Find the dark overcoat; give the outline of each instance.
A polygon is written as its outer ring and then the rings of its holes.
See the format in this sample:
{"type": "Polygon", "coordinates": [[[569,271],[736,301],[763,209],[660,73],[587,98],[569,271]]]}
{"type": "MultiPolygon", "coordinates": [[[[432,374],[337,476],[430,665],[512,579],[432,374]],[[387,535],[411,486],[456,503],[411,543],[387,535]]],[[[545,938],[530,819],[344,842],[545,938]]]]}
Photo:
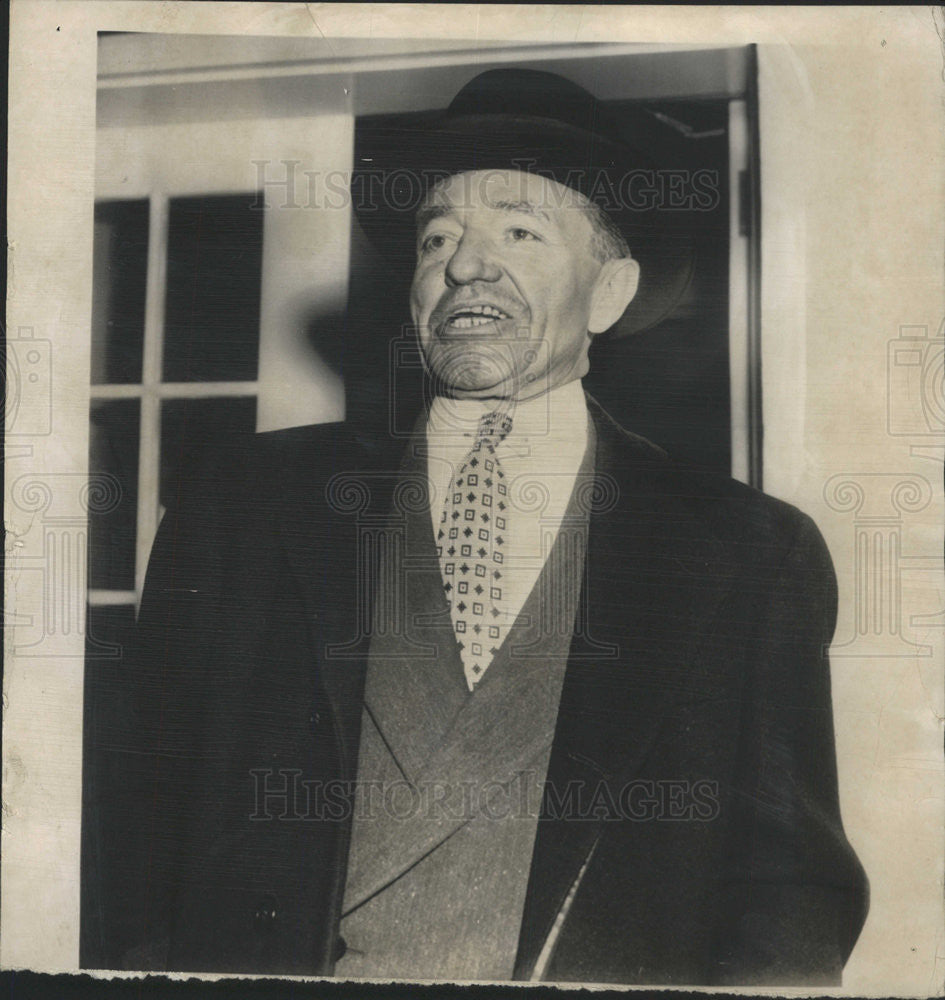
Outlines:
{"type": "MultiPolygon", "coordinates": [[[[528,979],[565,895],[590,856],[545,976],[546,980],[662,984],[836,984],[865,919],[868,882],[844,834],[839,810],[827,651],[835,626],[836,586],[829,555],[810,518],[740,483],[677,466],[652,444],[625,432],[589,399],[598,442],[584,585],[561,698],[518,945],[515,977],[528,979]]],[[[133,650],[99,679],[90,708],[85,802],[82,964],[87,967],[330,975],[343,943],[338,939],[371,617],[371,535],[390,510],[400,458],[397,450],[339,424],[260,434],[221,450],[203,476],[182,475],[155,542],[133,650]]]]}

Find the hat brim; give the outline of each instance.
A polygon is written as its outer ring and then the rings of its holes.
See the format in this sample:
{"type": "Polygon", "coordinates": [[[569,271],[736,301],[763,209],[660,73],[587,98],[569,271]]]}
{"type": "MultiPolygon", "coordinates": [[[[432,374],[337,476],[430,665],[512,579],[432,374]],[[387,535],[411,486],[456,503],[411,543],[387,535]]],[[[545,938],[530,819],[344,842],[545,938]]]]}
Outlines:
{"type": "Polygon", "coordinates": [[[352,192],[354,211],[365,234],[392,265],[411,269],[416,258],[415,214],[434,185],[449,176],[472,171],[515,170],[539,174],[580,192],[602,208],[621,232],[642,270],[638,292],[618,324],[622,334],[649,329],[668,316],[684,295],[694,273],[693,239],[679,213],[668,212],[646,195],[646,180],[657,169],[653,159],[642,151],[602,138],[599,133],[581,130],[555,119],[492,114],[400,120],[395,126],[370,121],[359,126],[356,137],[352,192]]]}

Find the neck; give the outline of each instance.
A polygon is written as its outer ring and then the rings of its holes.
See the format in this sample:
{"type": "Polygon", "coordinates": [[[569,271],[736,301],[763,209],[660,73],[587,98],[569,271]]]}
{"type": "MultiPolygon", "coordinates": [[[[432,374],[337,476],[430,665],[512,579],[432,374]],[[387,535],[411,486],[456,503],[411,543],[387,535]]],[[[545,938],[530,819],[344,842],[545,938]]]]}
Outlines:
{"type": "Polygon", "coordinates": [[[428,427],[431,432],[448,434],[452,431],[464,434],[474,430],[483,414],[493,411],[513,416],[513,428],[531,428],[531,433],[542,435],[551,432],[566,431],[576,420],[580,422],[586,412],[586,407],[582,384],[577,379],[531,397],[511,399],[460,399],[437,395],[428,412],[428,427]]]}

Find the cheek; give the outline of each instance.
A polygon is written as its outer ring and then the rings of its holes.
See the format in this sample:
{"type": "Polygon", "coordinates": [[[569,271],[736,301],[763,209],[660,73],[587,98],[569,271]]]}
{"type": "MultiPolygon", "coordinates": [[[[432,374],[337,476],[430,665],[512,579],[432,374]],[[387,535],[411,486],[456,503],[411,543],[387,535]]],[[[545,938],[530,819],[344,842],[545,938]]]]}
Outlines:
{"type": "Polygon", "coordinates": [[[575,280],[570,272],[564,280],[549,286],[547,300],[549,307],[547,311],[550,322],[567,329],[576,324],[580,326],[587,317],[589,312],[589,298],[587,288],[585,284],[575,280]]]}
{"type": "Polygon", "coordinates": [[[410,299],[410,306],[415,320],[428,316],[436,305],[442,292],[442,283],[435,272],[429,269],[415,275],[411,288],[410,299]]]}
{"type": "Polygon", "coordinates": [[[410,309],[414,322],[418,323],[423,316],[426,300],[422,286],[415,281],[411,288],[410,297],[410,309]]]}

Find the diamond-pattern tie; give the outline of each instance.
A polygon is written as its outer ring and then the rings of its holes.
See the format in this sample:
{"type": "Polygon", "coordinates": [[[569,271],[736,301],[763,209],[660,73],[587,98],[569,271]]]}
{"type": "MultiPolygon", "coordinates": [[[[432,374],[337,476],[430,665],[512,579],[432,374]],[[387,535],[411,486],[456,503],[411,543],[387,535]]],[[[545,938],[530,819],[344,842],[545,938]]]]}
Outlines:
{"type": "Polygon", "coordinates": [[[495,449],[512,428],[512,418],[506,414],[491,411],[481,418],[475,442],[452,479],[437,534],[436,542],[444,586],[468,688],[472,691],[489,666],[501,643],[501,615],[496,602],[502,599],[508,487],[495,449]]]}

